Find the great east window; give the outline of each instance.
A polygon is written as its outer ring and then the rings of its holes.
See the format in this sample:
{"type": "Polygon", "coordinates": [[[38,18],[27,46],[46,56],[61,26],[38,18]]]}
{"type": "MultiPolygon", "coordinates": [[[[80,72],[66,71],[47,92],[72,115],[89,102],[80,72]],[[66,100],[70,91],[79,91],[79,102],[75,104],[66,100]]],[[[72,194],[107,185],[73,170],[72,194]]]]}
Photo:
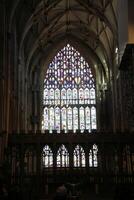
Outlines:
{"type": "Polygon", "coordinates": [[[95,81],[90,67],[83,57],[82,57],[78,51],[73,48],[69,43],[64,48],[60,50],[49,65],[44,82],[43,105],[43,111],[42,130],[48,130],[51,134],[55,129],[59,134],[63,129],[66,134],[71,129],[75,133],[77,129],[82,133],[85,129],[89,132],[97,128],[96,121],[96,94],[95,81]]]}

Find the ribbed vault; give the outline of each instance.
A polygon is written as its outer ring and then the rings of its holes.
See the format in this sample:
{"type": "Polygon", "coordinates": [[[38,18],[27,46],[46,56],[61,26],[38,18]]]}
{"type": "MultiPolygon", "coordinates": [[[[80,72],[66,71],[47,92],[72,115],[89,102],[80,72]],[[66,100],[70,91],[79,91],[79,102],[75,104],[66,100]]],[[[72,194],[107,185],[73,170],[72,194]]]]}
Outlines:
{"type": "Polygon", "coordinates": [[[11,17],[11,21],[10,28],[14,20],[16,20],[19,42],[19,52],[21,58],[22,48],[24,51],[25,61],[28,71],[31,71],[31,66],[41,62],[39,60],[42,56],[45,57],[46,49],[52,48],[56,41],[60,42],[60,38],[66,38],[69,36],[73,37],[82,42],[92,51],[93,51],[97,58],[105,69],[105,73],[108,73],[109,67],[113,65],[111,62],[115,46],[117,39],[117,33],[116,10],[116,0],[98,0],[94,1],[90,0],[55,0],[51,1],[45,0],[41,1],[37,0],[19,0],[14,3],[12,7],[11,17]]]}
{"type": "MultiPolygon", "coordinates": [[[[42,110],[42,106],[43,82],[47,68],[49,64],[60,49],[61,49],[68,43],[78,50],[89,64],[92,70],[95,75],[98,100],[104,103],[105,99],[105,89],[109,88],[109,91],[112,90],[113,84],[112,82],[116,67],[115,62],[115,50],[118,45],[117,24],[117,0],[41,0],[14,0],[14,2],[9,2],[8,5],[10,22],[9,23],[9,33],[11,33],[12,45],[15,45],[15,51],[12,51],[12,57],[17,57],[16,66],[15,78],[18,88],[15,92],[19,99],[18,104],[23,111],[24,111],[21,117],[25,123],[22,127],[28,128],[32,124],[38,124],[38,128],[40,128],[39,124],[41,120],[42,110]],[[103,90],[103,96],[101,93],[103,90]]],[[[100,108],[100,113],[104,113],[100,108]]]]}

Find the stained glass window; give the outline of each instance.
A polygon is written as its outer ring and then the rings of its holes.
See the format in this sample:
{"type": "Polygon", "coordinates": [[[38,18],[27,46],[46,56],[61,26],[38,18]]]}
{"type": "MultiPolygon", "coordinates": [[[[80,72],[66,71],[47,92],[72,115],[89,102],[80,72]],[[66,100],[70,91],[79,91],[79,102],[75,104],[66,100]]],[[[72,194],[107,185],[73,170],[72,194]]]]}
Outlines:
{"type": "Polygon", "coordinates": [[[55,129],[55,125],[54,127],[55,121],[55,111],[54,113],[55,108],[51,107],[49,110],[50,114],[49,112],[49,129],[51,134],[53,129],[54,131],[55,129]]]}
{"type": "Polygon", "coordinates": [[[59,134],[60,131],[60,109],[61,108],[57,107],[55,109],[55,128],[59,134]]]}
{"type": "Polygon", "coordinates": [[[85,109],[85,116],[86,126],[86,130],[89,130],[90,132],[91,128],[90,115],[90,109],[91,108],[87,107],[85,109]]]}
{"type": "Polygon", "coordinates": [[[61,129],[66,131],[67,130],[67,126],[66,113],[66,108],[64,106],[61,110],[61,113],[62,123],[61,123],[62,125],[61,129]]]}
{"type": "Polygon", "coordinates": [[[63,144],[59,149],[57,153],[57,167],[69,167],[69,154],[65,146],[63,144]]]}
{"type": "Polygon", "coordinates": [[[83,132],[85,128],[85,112],[83,111],[85,111],[83,107],[80,107],[80,111],[79,109],[80,115],[80,120],[79,118],[80,122],[80,128],[81,132],[83,132]]]}
{"type": "Polygon", "coordinates": [[[49,167],[53,167],[53,154],[51,148],[47,145],[46,144],[44,148],[43,148],[42,163],[44,167],[48,168],[49,167]]]}
{"type": "Polygon", "coordinates": [[[89,155],[89,167],[98,167],[98,155],[97,157],[98,150],[97,145],[94,144],[92,148],[91,150],[90,148],[89,155]]]}
{"type": "Polygon", "coordinates": [[[93,105],[91,108],[91,123],[92,129],[96,129],[96,109],[93,105]]]}
{"type": "Polygon", "coordinates": [[[74,150],[73,156],[74,160],[74,167],[85,167],[85,163],[86,165],[85,160],[85,153],[83,148],[79,145],[77,145],[74,150]]]}
{"type": "MultiPolygon", "coordinates": [[[[86,166],[86,162],[85,153],[83,147],[79,145],[78,145],[74,148],[73,155],[73,166],[77,168],[78,167],[84,167],[86,166]]],[[[67,148],[62,144],[59,148],[57,152],[56,159],[56,166],[59,167],[69,167],[69,153],[67,148]]],[[[43,147],[42,158],[42,166],[46,168],[50,168],[53,167],[53,153],[51,149],[48,145],[45,145],[44,149],[43,147]]],[[[98,167],[98,149],[97,145],[94,144],[90,150],[89,151],[89,167],[98,167]]],[[[36,169],[36,165],[35,166],[34,162],[36,163],[36,160],[34,161],[34,154],[27,154],[26,158],[25,158],[25,162],[28,163],[31,168],[28,169],[32,169],[30,170],[35,171],[36,169]],[[26,160],[27,160],[29,161],[26,162],[26,160]]]]}
{"type": "Polygon", "coordinates": [[[68,130],[72,130],[72,108],[70,106],[67,110],[68,116],[67,114],[68,126],[68,130]]]}
{"type": "Polygon", "coordinates": [[[75,107],[73,109],[73,120],[74,124],[73,122],[73,129],[75,133],[78,128],[78,109],[79,108],[75,107]]]}
{"type": "Polygon", "coordinates": [[[97,129],[96,120],[96,96],[95,79],[92,73],[92,71],[89,65],[76,49],[69,44],[67,44],[64,48],[60,50],[49,65],[44,82],[43,102],[43,106],[42,129],[44,130],[48,129],[51,134],[55,129],[59,134],[61,130],[65,130],[65,134],[69,130],[73,130],[75,133],[78,128],[82,133],[86,128],[90,133],[92,129],[97,129]]]}
{"type": "Polygon", "coordinates": [[[60,104],[60,90],[57,88],[55,91],[55,104],[58,105],[60,104]]]}

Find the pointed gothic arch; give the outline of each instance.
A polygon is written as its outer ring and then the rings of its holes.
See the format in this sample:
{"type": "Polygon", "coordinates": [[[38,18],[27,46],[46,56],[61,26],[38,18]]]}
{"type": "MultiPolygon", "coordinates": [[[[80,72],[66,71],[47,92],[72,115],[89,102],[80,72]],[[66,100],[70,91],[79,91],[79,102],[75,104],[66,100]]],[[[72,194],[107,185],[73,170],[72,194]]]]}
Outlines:
{"type": "Polygon", "coordinates": [[[54,167],[53,166],[53,153],[50,147],[48,146],[50,145],[45,145],[42,152],[42,166],[46,168],[54,167]]]}
{"type": "Polygon", "coordinates": [[[92,129],[97,129],[96,110],[96,85],[95,78],[92,73],[92,71],[89,65],[83,57],[74,47],[67,43],[57,54],[49,64],[48,68],[44,82],[43,105],[43,113],[42,126],[42,130],[48,129],[51,134],[55,129],[59,133],[64,129],[65,133],[72,129],[74,133],[78,128],[82,133],[86,128],[90,133],[92,129]],[[90,119],[89,121],[87,118],[87,112],[90,119]],[[90,111],[88,113],[86,108],[90,111]]]}
{"type": "Polygon", "coordinates": [[[98,167],[98,148],[96,144],[94,144],[90,150],[89,153],[89,167],[98,167]]]}
{"type": "Polygon", "coordinates": [[[67,148],[66,149],[65,145],[62,144],[59,148],[57,152],[57,167],[69,167],[69,154],[67,148]]]}
{"type": "Polygon", "coordinates": [[[79,145],[77,145],[74,150],[73,155],[74,163],[74,167],[85,167],[86,165],[85,153],[83,147],[79,145]]]}

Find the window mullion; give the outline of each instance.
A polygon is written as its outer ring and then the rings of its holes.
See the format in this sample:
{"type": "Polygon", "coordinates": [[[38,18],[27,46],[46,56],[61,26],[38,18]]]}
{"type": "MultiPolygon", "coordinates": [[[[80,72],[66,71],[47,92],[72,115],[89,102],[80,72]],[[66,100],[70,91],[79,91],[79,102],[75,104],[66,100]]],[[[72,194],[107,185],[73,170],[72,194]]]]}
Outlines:
{"type": "MultiPolygon", "coordinates": [[[[48,125],[48,129],[57,129],[57,125],[59,130],[65,129],[65,132],[68,132],[69,129],[73,129],[74,131],[75,119],[73,107],[74,109],[75,105],[78,110],[78,125],[77,129],[82,130],[86,128],[86,112],[85,107],[90,108],[90,114],[88,122],[88,128],[89,126],[89,119],[90,121],[91,129],[95,127],[95,123],[92,124],[92,118],[97,117],[91,115],[91,107],[94,105],[96,109],[96,102],[90,99],[95,97],[96,100],[96,92],[91,90],[93,87],[95,90],[95,81],[91,69],[88,64],[85,60],[80,54],[80,53],[68,44],[64,48],[60,50],[49,65],[44,83],[44,91],[43,102],[48,102],[48,104],[43,103],[48,109],[48,120],[46,116],[44,120],[46,120],[48,125]],[[66,119],[62,120],[62,107],[66,108],[66,119]],[[80,113],[80,107],[84,108],[84,112],[80,113]],[[59,112],[54,108],[59,106],[60,110],[59,112]],[[71,107],[72,110],[70,112],[67,108],[71,107]],[[57,115],[60,115],[60,122],[59,120],[59,116],[57,120],[57,115]],[[82,126],[80,126],[81,120],[82,118],[82,126]],[[68,120],[68,114],[70,118],[68,120]],[[52,109],[50,109],[53,108],[53,112],[52,109]],[[88,93],[89,90],[89,95],[88,93]],[[63,125],[64,122],[64,127],[63,125]]],[[[65,117],[65,109],[64,111],[64,119],[65,117]]],[[[41,126],[46,129],[47,127],[41,126]]]]}

